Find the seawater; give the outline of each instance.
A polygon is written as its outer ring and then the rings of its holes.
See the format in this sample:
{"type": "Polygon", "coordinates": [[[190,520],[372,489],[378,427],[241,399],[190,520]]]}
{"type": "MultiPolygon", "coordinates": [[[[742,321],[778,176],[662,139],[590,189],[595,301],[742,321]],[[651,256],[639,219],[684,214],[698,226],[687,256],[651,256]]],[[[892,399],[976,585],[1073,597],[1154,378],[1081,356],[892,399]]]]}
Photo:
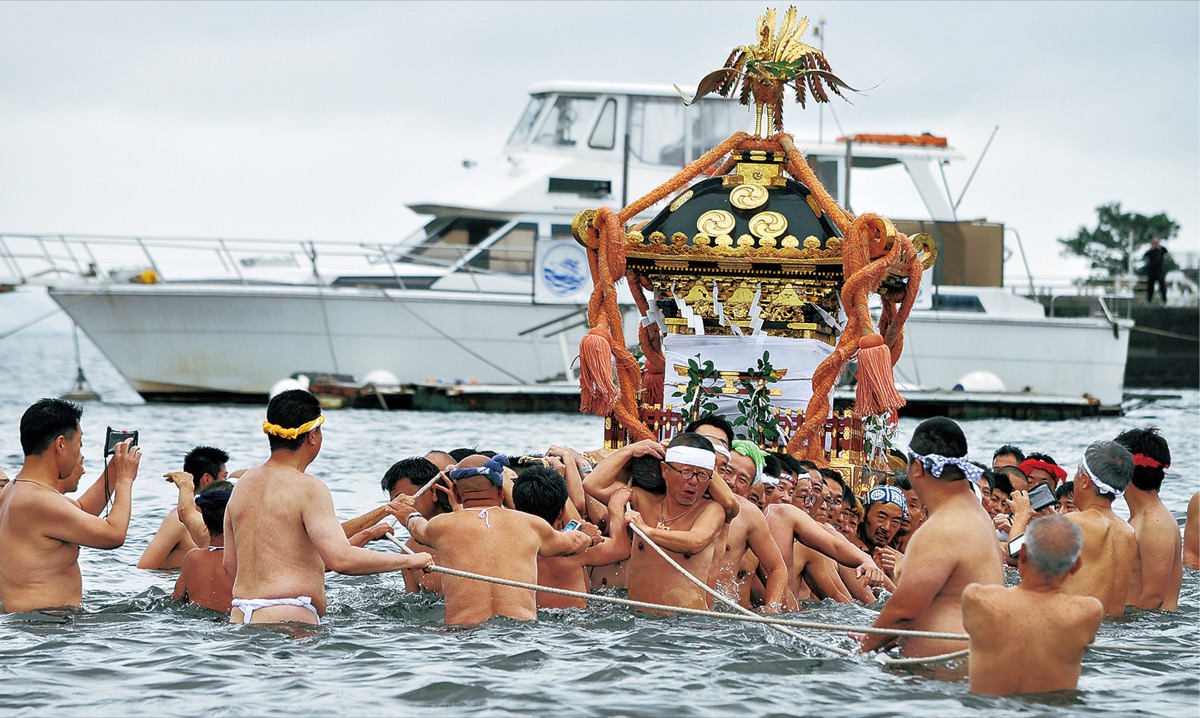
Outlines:
{"type": "MultiPolygon", "coordinates": [[[[145,405],[85,339],[83,366],[105,402],[85,405],[85,486],[99,473],[105,426],[138,428],[145,454],[134,490],[134,514],[125,546],[114,551],[82,550],[85,601],[81,613],[67,617],[0,616],[0,713],[8,715],[492,715],[669,716],[898,715],[947,716],[1008,714],[1196,716],[1200,699],[1200,658],[1159,652],[1087,654],[1077,692],[996,699],[969,695],[966,681],[937,681],[928,670],[888,670],[867,658],[837,659],[762,626],[722,618],[654,617],[599,603],[586,610],[543,611],[536,625],[498,619],[468,630],[446,630],[439,598],[404,594],[400,576],[328,577],[329,613],[322,628],[299,634],[278,629],[232,626],[221,616],[169,600],[176,573],[139,571],[134,564],[175,497],[161,474],[179,468],[184,454],[197,443],[219,444],[231,453],[230,469],[257,464],[267,457],[262,406],[145,405]]],[[[378,479],[394,460],[428,450],[477,445],[513,453],[542,452],[552,443],[592,449],[602,441],[600,419],[566,414],[520,415],[345,410],[329,412],[322,454],[309,470],[329,484],[341,519],[360,514],[383,501],[378,479]]],[[[1200,390],[1186,390],[1117,418],[1064,422],[964,421],[972,457],[987,462],[993,449],[1004,442],[1047,452],[1070,467],[1090,441],[1150,423],[1160,426],[1172,444],[1173,464],[1162,494],[1182,525],[1186,501],[1200,486],[1200,390]]],[[[0,341],[0,464],[11,476],[20,467],[19,417],[30,402],[69,389],[75,371],[70,336],[21,333],[0,341]]],[[[1098,641],[1155,645],[1196,645],[1200,627],[1200,576],[1188,570],[1178,613],[1136,612],[1103,623],[1098,641]]],[[[862,607],[825,602],[806,606],[797,618],[853,624],[869,623],[872,615],[862,607]]],[[[812,633],[813,637],[849,648],[845,635],[812,633]]],[[[905,442],[917,422],[903,419],[900,438],[905,442]]]]}

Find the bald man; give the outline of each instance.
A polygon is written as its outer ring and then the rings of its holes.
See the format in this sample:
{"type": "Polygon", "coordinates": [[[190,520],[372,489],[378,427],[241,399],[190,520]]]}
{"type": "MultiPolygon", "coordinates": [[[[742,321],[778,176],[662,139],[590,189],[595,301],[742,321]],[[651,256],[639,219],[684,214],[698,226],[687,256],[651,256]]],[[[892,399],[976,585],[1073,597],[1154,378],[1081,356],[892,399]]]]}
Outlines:
{"type": "Polygon", "coordinates": [[[963,625],[970,637],[970,692],[991,695],[1072,690],[1076,688],[1086,647],[1094,638],[1104,616],[1104,606],[1093,596],[1070,596],[1062,591],[1063,584],[1080,570],[1083,533],[1064,516],[1050,515],[1036,519],[1029,525],[1017,559],[1022,583],[1011,590],[1001,585],[971,584],[964,589],[962,596],[963,625]]]}

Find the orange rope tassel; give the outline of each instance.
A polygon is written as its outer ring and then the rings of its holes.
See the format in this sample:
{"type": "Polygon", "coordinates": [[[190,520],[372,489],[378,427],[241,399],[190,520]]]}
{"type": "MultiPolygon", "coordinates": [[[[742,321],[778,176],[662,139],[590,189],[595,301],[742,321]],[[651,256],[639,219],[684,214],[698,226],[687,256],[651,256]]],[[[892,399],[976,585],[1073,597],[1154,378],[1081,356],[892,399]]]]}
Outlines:
{"type": "Polygon", "coordinates": [[[856,410],[863,415],[890,414],[904,405],[905,401],[895,389],[890,350],[880,335],[870,334],[860,339],[858,355],[858,383],[856,393],[856,410]]]}
{"type": "Polygon", "coordinates": [[[580,363],[581,413],[605,416],[611,413],[618,397],[618,389],[613,380],[613,358],[608,330],[598,327],[590,330],[580,342],[580,363]]]}

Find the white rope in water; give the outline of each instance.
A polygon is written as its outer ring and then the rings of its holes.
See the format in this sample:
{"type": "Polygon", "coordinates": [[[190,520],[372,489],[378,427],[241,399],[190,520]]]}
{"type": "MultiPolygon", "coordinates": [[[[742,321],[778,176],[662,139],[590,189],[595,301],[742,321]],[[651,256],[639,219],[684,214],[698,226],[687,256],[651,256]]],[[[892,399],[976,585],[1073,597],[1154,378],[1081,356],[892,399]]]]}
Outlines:
{"type": "MultiPolygon", "coordinates": [[[[841,632],[852,632],[950,640],[969,640],[968,635],[901,629],[887,629],[863,626],[802,621],[758,615],[739,606],[745,613],[740,615],[643,602],[598,594],[585,593],[493,577],[430,564],[428,571],[516,588],[642,609],[763,624],[775,627],[788,627],[841,632]]],[[[1144,646],[1132,644],[1092,644],[1088,647],[1094,650],[1139,651],[1185,654],[1200,654],[1200,648],[1169,646],[1144,646]]],[[[888,665],[912,665],[956,658],[967,655],[968,651],[964,650],[939,656],[896,659],[880,654],[875,659],[888,665]]],[[[385,537],[404,552],[411,555],[415,553],[396,537],[390,534],[385,537]]],[[[837,648],[829,652],[845,651],[842,656],[853,657],[861,654],[835,647],[829,647],[819,644],[813,644],[822,648],[837,648]]],[[[808,644],[812,639],[795,634],[808,644]]]]}

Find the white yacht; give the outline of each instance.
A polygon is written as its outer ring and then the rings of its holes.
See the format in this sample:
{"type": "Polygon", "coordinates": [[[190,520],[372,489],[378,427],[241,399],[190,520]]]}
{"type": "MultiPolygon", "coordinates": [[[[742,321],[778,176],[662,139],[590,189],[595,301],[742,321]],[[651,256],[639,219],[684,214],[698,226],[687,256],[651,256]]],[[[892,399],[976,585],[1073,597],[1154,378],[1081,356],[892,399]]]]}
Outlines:
{"type": "MultiPolygon", "coordinates": [[[[534,85],[530,101],[500,156],[489,162],[466,163],[441,193],[406,205],[431,219],[411,237],[376,244],[0,234],[0,283],[41,284],[146,400],[259,400],[281,378],[295,373],[387,376],[400,385],[457,384],[539,386],[574,381],[572,365],[586,326],[586,304],[591,289],[586,256],[570,234],[575,213],[602,205],[619,208],[663,182],[753,119],[745,107],[718,97],[686,108],[671,87],[568,82],[534,85]]],[[[1048,319],[1040,304],[1001,289],[1002,225],[959,221],[939,182],[940,164],[963,159],[938,138],[859,136],[832,142],[797,142],[827,188],[845,205],[854,171],[902,165],[928,213],[900,226],[905,232],[920,228],[937,238],[942,256],[908,322],[897,380],[910,389],[1023,392],[1076,398],[1088,395],[1107,405],[1120,404],[1130,321],[1112,318],[1048,319]]],[[[629,311],[626,337],[635,342],[637,312],[629,311]]],[[[872,199],[855,195],[855,209],[869,209],[872,199]]]]}

